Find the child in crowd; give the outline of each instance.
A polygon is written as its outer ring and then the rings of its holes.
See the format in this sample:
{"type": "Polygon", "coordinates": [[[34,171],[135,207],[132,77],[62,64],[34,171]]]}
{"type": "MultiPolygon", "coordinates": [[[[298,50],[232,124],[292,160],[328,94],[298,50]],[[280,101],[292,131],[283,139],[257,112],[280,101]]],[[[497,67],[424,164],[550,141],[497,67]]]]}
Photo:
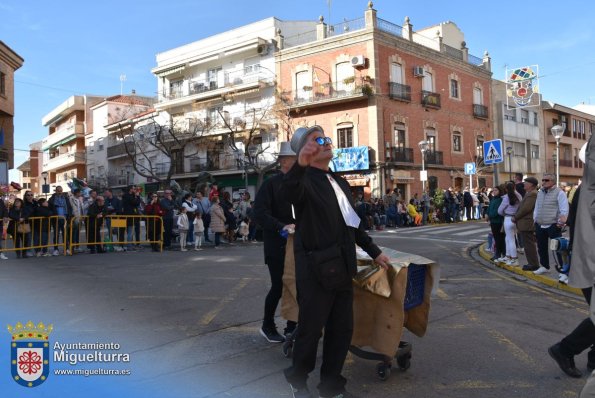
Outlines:
{"type": "Polygon", "coordinates": [[[246,242],[248,240],[249,230],[249,220],[246,216],[241,222],[239,228],[239,234],[242,240],[242,242],[246,242]]]}
{"type": "Polygon", "coordinates": [[[42,248],[35,248],[36,257],[45,256],[50,256],[47,248],[49,236],[49,217],[53,215],[53,211],[49,208],[49,204],[45,198],[39,198],[37,202],[39,206],[34,209],[34,217],[43,217],[34,224],[34,246],[46,246],[42,248]]]}
{"type": "Polygon", "coordinates": [[[202,242],[204,234],[205,229],[203,220],[202,219],[202,213],[198,212],[193,222],[194,226],[194,238],[195,246],[194,250],[197,251],[202,250],[201,245],[202,247],[202,242]]]}
{"type": "Polygon", "coordinates": [[[187,215],[187,211],[186,207],[181,207],[177,222],[180,238],[180,245],[183,252],[187,251],[186,246],[186,241],[187,235],[189,228],[189,220],[187,215]]]}

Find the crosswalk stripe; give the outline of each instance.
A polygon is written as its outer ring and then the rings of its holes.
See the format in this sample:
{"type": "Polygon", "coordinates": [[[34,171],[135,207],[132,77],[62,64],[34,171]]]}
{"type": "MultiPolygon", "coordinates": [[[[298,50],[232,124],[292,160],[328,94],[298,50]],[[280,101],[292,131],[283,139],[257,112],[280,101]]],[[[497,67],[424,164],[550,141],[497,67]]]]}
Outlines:
{"type": "Polygon", "coordinates": [[[475,229],[468,231],[456,233],[455,233],[451,235],[458,236],[465,236],[480,233],[484,231],[485,229],[487,232],[487,229],[483,228],[481,229],[475,229]]]}

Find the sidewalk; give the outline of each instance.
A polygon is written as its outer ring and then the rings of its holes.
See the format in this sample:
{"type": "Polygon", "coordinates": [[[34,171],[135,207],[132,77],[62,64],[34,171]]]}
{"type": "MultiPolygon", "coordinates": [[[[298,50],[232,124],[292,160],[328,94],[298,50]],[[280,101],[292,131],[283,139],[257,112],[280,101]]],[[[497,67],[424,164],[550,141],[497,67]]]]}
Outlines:
{"type": "Polygon", "coordinates": [[[557,272],[552,263],[551,270],[548,274],[540,275],[536,275],[530,271],[522,271],[522,265],[526,263],[526,257],[522,254],[518,254],[520,266],[516,267],[506,265],[502,263],[494,263],[490,261],[492,253],[486,250],[486,243],[482,243],[478,248],[480,256],[485,260],[499,267],[508,271],[522,276],[553,288],[559,289],[583,297],[581,290],[559,282],[558,277],[559,273],[557,272]]]}

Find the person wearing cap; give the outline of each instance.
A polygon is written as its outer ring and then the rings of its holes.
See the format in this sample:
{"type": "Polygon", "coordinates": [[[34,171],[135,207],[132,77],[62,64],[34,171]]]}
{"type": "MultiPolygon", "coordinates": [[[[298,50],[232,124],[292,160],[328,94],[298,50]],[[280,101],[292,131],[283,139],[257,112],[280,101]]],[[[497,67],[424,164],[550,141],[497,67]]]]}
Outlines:
{"type": "Polygon", "coordinates": [[[359,245],[380,266],[386,269],[390,266],[389,259],[372,241],[365,231],[362,222],[355,212],[349,185],[346,180],[332,173],[328,166],[333,156],[331,138],[324,136],[324,131],[319,125],[308,128],[298,128],[291,138],[291,147],[298,156],[297,162],[283,177],[282,191],[287,199],[295,208],[296,227],[294,242],[295,268],[299,310],[298,327],[295,337],[292,366],[283,371],[295,397],[312,397],[307,387],[308,374],[315,368],[318,344],[324,328],[323,356],[318,389],[321,397],[347,396],[345,389],[346,380],[341,374],[352,336],[353,328],[353,298],[352,277],[357,273],[355,245],[359,245]]]}
{"type": "MultiPolygon", "coordinates": [[[[582,181],[574,196],[567,222],[570,228],[570,234],[571,264],[568,284],[581,289],[584,296],[590,307],[591,316],[586,318],[568,335],[547,350],[550,355],[564,372],[572,377],[578,378],[582,376],[581,371],[575,367],[574,357],[590,347],[588,355],[587,369],[591,372],[595,370],[595,251],[593,243],[593,236],[595,236],[595,199],[593,195],[595,188],[595,140],[591,137],[588,143],[584,145],[579,153],[579,158],[585,164],[582,181]]],[[[595,387],[592,375],[591,388],[595,387]]],[[[591,393],[595,395],[595,388],[591,393]]]]}
{"type": "Polygon", "coordinates": [[[533,215],[537,194],[538,180],[531,176],[524,179],[523,190],[525,194],[516,213],[512,218],[512,222],[516,223],[518,233],[524,245],[525,255],[528,263],[521,268],[525,271],[536,271],[539,267],[539,258],[538,258],[533,215]]]}
{"type": "Polygon", "coordinates": [[[54,232],[53,236],[54,246],[53,256],[58,256],[59,254],[58,247],[60,232],[62,233],[63,242],[66,242],[66,247],[69,247],[68,228],[68,222],[73,213],[70,201],[67,196],[63,192],[63,188],[59,185],[55,187],[55,192],[48,201],[49,206],[53,214],[60,217],[51,224],[54,232]]]}
{"type": "Polygon", "coordinates": [[[263,228],[263,235],[265,262],[269,270],[271,281],[271,287],[265,299],[264,312],[264,318],[260,332],[270,343],[281,343],[285,341],[285,337],[294,332],[296,322],[288,320],[284,331],[284,337],[278,333],[274,320],[275,313],[282,294],[283,284],[282,280],[284,268],[286,244],[287,240],[281,233],[292,231],[295,227],[295,221],[293,217],[291,205],[281,194],[281,188],[283,177],[291,168],[295,162],[297,156],[290,147],[290,142],[282,142],[278,156],[280,167],[280,173],[266,180],[257,192],[252,211],[255,221],[263,228]]]}
{"type": "MultiPolygon", "coordinates": [[[[535,223],[535,227],[538,250],[540,262],[540,267],[533,273],[540,275],[550,272],[549,255],[549,239],[557,238],[561,236],[561,229],[565,225],[569,210],[568,200],[563,190],[557,186],[556,176],[550,172],[543,175],[541,188],[538,192],[533,216],[535,223]]],[[[563,264],[561,256],[557,253],[559,263],[563,264]]]]}

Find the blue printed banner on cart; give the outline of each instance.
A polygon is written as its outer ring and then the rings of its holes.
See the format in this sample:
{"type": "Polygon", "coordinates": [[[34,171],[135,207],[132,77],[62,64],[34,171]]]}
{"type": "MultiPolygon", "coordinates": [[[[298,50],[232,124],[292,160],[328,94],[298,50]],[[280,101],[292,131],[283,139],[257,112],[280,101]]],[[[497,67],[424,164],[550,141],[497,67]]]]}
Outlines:
{"type": "Polygon", "coordinates": [[[330,164],[331,171],[338,172],[360,170],[365,170],[369,169],[369,150],[367,146],[357,146],[359,147],[338,148],[333,150],[333,158],[330,164]]]}

